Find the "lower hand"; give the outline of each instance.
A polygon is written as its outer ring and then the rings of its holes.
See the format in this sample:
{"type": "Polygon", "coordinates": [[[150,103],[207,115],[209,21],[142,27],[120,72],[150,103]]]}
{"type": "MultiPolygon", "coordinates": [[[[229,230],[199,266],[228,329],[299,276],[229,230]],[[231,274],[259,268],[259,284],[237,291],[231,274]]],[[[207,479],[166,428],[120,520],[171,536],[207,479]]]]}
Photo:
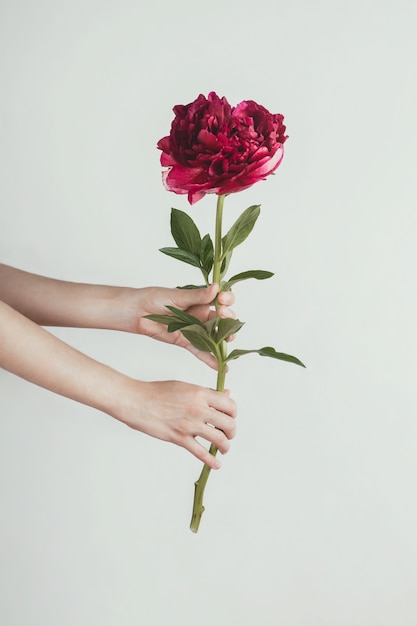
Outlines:
{"type": "Polygon", "coordinates": [[[157,438],[183,447],[212,469],[220,468],[220,460],[211,454],[195,437],[200,437],[213,444],[224,454],[229,450],[230,444],[229,440],[233,438],[236,432],[235,419],[237,411],[235,402],[230,398],[229,394],[187,383],[175,381],[149,382],[131,381],[130,387],[123,396],[126,400],[126,404],[120,414],[116,417],[132,428],[157,438]]]}

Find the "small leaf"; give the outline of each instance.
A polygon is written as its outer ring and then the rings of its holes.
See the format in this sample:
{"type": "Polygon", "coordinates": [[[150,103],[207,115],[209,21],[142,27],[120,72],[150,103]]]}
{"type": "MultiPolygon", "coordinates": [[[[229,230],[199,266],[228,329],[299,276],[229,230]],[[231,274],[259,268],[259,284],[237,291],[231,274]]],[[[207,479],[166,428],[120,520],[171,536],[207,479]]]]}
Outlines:
{"type": "Polygon", "coordinates": [[[152,314],[144,316],[146,318],[161,324],[167,324],[167,332],[174,332],[180,330],[186,326],[190,325],[190,320],[185,321],[180,319],[174,315],[166,315],[152,314]]]}
{"type": "Polygon", "coordinates": [[[147,319],[149,319],[158,323],[165,324],[171,324],[175,318],[174,316],[170,315],[151,314],[143,316],[147,319]]]}
{"type": "Polygon", "coordinates": [[[245,322],[241,322],[240,320],[228,318],[223,318],[218,321],[217,338],[216,336],[217,344],[224,340],[231,335],[237,332],[241,329],[245,322]]]}
{"type": "Polygon", "coordinates": [[[260,212],[260,205],[253,205],[244,211],[232,226],[222,240],[223,248],[223,253],[224,253],[233,249],[242,243],[248,236],[252,230],[260,212]]]}
{"type": "Polygon", "coordinates": [[[200,251],[201,241],[201,237],[198,229],[191,217],[187,213],[173,208],[171,212],[171,233],[176,243],[179,248],[188,252],[193,255],[199,256],[200,251]]]}
{"type": "Polygon", "coordinates": [[[178,286],[175,288],[185,290],[201,289],[206,287],[206,285],[195,285],[190,284],[182,286],[178,286]]]}
{"type": "Polygon", "coordinates": [[[199,319],[172,306],[167,305],[167,309],[171,311],[174,315],[162,314],[152,314],[144,316],[147,319],[160,323],[168,325],[168,331],[173,332],[186,326],[197,325],[204,328],[204,326],[199,319]]]}
{"type": "Polygon", "coordinates": [[[177,319],[185,322],[189,325],[193,325],[195,324],[200,326],[203,327],[203,325],[199,319],[183,311],[172,306],[167,306],[167,309],[174,313],[177,319]]]}
{"type": "Polygon", "coordinates": [[[296,364],[300,366],[305,367],[305,366],[299,359],[294,356],[283,353],[277,352],[274,348],[270,347],[264,347],[257,350],[234,350],[230,353],[226,359],[228,361],[236,359],[244,355],[251,353],[257,353],[261,356],[265,356],[288,362],[296,364]]]}
{"type": "Polygon", "coordinates": [[[176,331],[181,330],[187,326],[189,325],[184,322],[180,322],[174,321],[167,326],[167,331],[171,333],[176,331]]]}
{"type": "Polygon", "coordinates": [[[253,278],[257,280],[263,280],[271,277],[274,275],[272,272],[261,270],[248,270],[250,271],[243,272],[235,275],[225,282],[222,286],[222,290],[226,291],[230,290],[233,285],[241,281],[253,278]]]}
{"type": "Polygon", "coordinates": [[[214,250],[213,243],[209,234],[206,234],[201,241],[200,254],[200,260],[202,268],[204,269],[207,275],[210,273],[213,266],[214,250]]]}
{"type": "Polygon", "coordinates": [[[219,320],[217,317],[213,317],[213,318],[204,323],[203,325],[209,335],[214,338],[216,328],[219,320]]]}
{"type": "Polygon", "coordinates": [[[161,252],[167,255],[176,259],[184,262],[193,266],[200,268],[200,262],[199,257],[185,250],[179,248],[169,247],[165,247],[160,249],[160,253],[161,252]]]}
{"type": "Polygon", "coordinates": [[[216,355],[216,344],[207,333],[203,327],[195,325],[193,325],[182,329],[182,333],[194,347],[198,349],[206,352],[210,352],[216,355]]]}

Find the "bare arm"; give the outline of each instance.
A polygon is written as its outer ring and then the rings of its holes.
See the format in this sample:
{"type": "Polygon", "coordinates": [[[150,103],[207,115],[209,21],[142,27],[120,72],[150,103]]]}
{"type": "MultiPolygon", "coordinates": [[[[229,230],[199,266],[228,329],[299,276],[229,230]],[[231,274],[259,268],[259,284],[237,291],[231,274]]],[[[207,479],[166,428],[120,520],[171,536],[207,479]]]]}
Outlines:
{"type": "Polygon", "coordinates": [[[118,330],[146,335],[164,342],[184,347],[204,362],[216,369],[217,363],[212,355],[195,349],[180,332],[168,333],[165,326],[144,319],[145,315],[153,313],[167,313],[166,305],[171,305],[179,309],[184,310],[205,321],[212,315],[211,306],[217,294],[220,305],[217,312],[222,317],[235,317],[229,306],[233,303],[234,297],[231,292],[218,293],[218,285],[213,285],[208,288],[186,290],[157,287],[133,288],[86,284],[58,280],[34,274],[0,263],[0,299],[39,325],[118,330]]]}
{"type": "Polygon", "coordinates": [[[36,323],[43,326],[54,326],[88,328],[104,328],[116,330],[130,330],[134,311],[129,308],[129,299],[136,290],[127,288],[85,284],[58,280],[30,273],[4,264],[0,264],[0,299],[36,323]]]}
{"type": "Polygon", "coordinates": [[[184,447],[202,461],[214,469],[219,466],[217,460],[194,438],[199,436],[215,444],[224,454],[229,448],[229,439],[234,437],[236,408],[234,401],[227,395],[206,388],[179,382],[143,382],[132,379],[92,359],[69,346],[0,300],[0,366],[25,379],[49,390],[104,412],[137,430],[184,447]]]}

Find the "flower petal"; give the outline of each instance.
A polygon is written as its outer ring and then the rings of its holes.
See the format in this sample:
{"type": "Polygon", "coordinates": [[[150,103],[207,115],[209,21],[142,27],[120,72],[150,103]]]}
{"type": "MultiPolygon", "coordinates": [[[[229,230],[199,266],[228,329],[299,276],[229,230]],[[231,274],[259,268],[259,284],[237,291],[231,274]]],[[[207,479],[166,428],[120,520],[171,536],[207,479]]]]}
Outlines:
{"type": "Polygon", "coordinates": [[[275,153],[271,158],[267,159],[262,159],[259,166],[251,172],[252,176],[255,175],[260,177],[264,177],[270,174],[277,169],[281,162],[283,158],[284,154],[284,150],[282,145],[278,145],[278,148],[275,153]]]}

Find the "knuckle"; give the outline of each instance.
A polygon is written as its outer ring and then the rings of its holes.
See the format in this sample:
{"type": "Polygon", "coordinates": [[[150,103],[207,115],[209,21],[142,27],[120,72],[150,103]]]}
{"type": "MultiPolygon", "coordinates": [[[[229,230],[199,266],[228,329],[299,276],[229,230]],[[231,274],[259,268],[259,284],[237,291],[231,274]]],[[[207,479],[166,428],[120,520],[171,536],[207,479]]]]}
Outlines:
{"type": "Polygon", "coordinates": [[[191,422],[189,418],[185,417],[181,417],[176,421],[175,428],[176,433],[178,438],[182,440],[190,433],[191,429],[191,422]]]}
{"type": "Polygon", "coordinates": [[[194,391],[193,392],[195,402],[193,406],[197,409],[197,407],[198,411],[205,402],[206,398],[206,390],[202,387],[196,387],[194,391]]]}

